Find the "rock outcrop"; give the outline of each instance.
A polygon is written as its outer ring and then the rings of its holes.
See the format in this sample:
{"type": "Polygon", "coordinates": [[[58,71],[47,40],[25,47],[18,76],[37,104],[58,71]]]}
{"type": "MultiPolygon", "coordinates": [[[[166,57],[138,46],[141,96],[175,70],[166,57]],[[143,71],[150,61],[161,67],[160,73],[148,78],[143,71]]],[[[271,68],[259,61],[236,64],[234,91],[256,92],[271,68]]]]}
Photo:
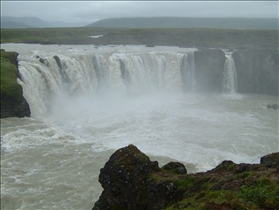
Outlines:
{"type": "Polygon", "coordinates": [[[270,155],[263,157],[260,164],[236,164],[231,161],[224,161],[215,168],[207,172],[194,174],[187,174],[187,171],[183,164],[176,162],[172,162],[160,168],[157,161],[150,161],[149,157],[144,154],[133,145],[129,145],[116,151],[101,170],[99,180],[104,189],[99,199],[94,205],[93,210],[108,210],[113,209],[132,210],[179,209],[274,209],[279,209],[279,153],[274,153],[270,155]]]}
{"type": "Polygon", "coordinates": [[[21,78],[18,69],[18,63],[17,59],[18,53],[14,52],[7,52],[1,51],[1,118],[14,117],[30,117],[31,111],[28,103],[22,94],[22,87],[17,82],[17,78],[21,78]]]}
{"type": "MultiPolygon", "coordinates": [[[[159,179],[158,181],[151,179],[150,175],[164,173],[164,171],[158,167],[158,162],[154,161],[155,162],[150,161],[149,157],[142,153],[134,145],[130,145],[116,151],[102,169],[99,177],[99,181],[104,189],[99,200],[95,203],[94,210],[101,209],[131,209],[135,210],[150,209],[159,209],[163,208],[168,204],[172,202],[177,201],[182,198],[182,193],[171,181],[159,179]]],[[[173,164],[167,167],[166,171],[175,171],[176,169],[180,172],[186,172],[185,167],[181,164],[173,164]]]]}
{"type": "Polygon", "coordinates": [[[275,110],[279,109],[279,104],[271,104],[267,105],[268,110],[269,109],[273,109],[275,110]]]}
{"type": "Polygon", "coordinates": [[[195,63],[196,85],[195,89],[198,91],[206,92],[210,91],[218,92],[222,92],[223,84],[223,76],[225,60],[226,60],[225,54],[222,50],[218,49],[201,49],[203,50],[199,50],[194,53],[195,63]]]}
{"type": "Polygon", "coordinates": [[[255,49],[253,50],[249,50],[235,51],[232,55],[235,63],[237,75],[238,91],[240,93],[252,93],[270,95],[278,95],[279,91],[278,84],[279,73],[278,60],[278,50],[269,50],[261,49],[257,50],[255,49]]]}

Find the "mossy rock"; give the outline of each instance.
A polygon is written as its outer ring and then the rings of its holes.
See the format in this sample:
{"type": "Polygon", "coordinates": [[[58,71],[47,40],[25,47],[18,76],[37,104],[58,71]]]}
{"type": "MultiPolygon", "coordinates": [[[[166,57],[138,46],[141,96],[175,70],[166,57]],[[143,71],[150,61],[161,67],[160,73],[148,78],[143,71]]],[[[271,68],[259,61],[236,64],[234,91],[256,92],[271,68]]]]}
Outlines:
{"type": "Polygon", "coordinates": [[[17,67],[16,56],[17,58],[18,54],[14,52],[7,52],[1,51],[1,105],[10,101],[13,102],[18,102],[21,100],[22,94],[22,87],[17,83],[17,79],[19,75],[17,67]]]}
{"type": "Polygon", "coordinates": [[[30,116],[30,109],[28,104],[22,95],[22,87],[17,82],[17,78],[19,78],[18,65],[17,59],[18,53],[14,52],[6,52],[3,50],[1,50],[1,118],[10,117],[19,117],[30,116]]]}

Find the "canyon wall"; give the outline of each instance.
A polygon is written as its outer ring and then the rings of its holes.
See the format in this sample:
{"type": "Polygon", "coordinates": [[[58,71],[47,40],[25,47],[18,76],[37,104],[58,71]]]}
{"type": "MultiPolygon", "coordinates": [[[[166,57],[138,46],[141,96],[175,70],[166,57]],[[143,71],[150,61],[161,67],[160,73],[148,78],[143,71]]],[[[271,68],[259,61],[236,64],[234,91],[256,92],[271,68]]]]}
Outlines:
{"type": "Polygon", "coordinates": [[[238,88],[238,93],[251,93],[271,95],[278,95],[278,70],[279,72],[278,63],[278,50],[260,50],[251,50],[235,51],[232,55],[235,63],[237,76],[238,88]]]}

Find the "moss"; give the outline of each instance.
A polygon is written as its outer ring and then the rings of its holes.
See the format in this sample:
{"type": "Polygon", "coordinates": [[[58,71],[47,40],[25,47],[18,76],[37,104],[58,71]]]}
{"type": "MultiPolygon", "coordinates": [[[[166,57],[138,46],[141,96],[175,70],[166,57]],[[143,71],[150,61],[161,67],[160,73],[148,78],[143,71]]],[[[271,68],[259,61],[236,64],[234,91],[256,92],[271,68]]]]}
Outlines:
{"type": "Polygon", "coordinates": [[[187,175],[186,174],[185,178],[184,178],[180,180],[179,179],[174,181],[174,182],[179,189],[183,189],[185,190],[189,189],[193,187],[195,182],[195,178],[191,176],[187,175]]]}
{"type": "MultiPolygon", "coordinates": [[[[212,186],[222,182],[222,180],[216,183],[216,180],[211,181],[207,179],[201,180],[203,179],[194,178],[188,175],[184,179],[175,181],[176,184],[181,188],[186,190],[183,200],[176,204],[167,208],[168,210],[177,209],[188,209],[186,210],[199,209],[204,210],[209,209],[213,206],[220,208],[223,207],[241,210],[253,209],[257,209],[261,208],[266,209],[274,209],[278,208],[279,204],[279,192],[278,183],[266,177],[261,178],[253,184],[247,185],[242,186],[239,190],[234,191],[221,189],[215,190],[211,190],[212,186]],[[201,190],[193,191],[197,184],[203,185],[201,190]]],[[[251,173],[243,173],[242,176],[251,176],[251,173]]]]}
{"type": "Polygon", "coordinates": [[[241,187],[241,191],[237,194],[238,197],[244,200],[250,204],[255,204],[259,207],[264,208],[277,208],[279,205],[279,189],[278,184],[267,178],[262,178],[264,179],[260,179],[254,184],[249,186],[245,185],[241,187]]]}
{"type": "Polygon", "coordinates": [[[236,164],[234,163],[233,163],[227,167],[227,170],[231,170],[235,168],[236,164]]]}
{"type": "Polygon", "coordinates": [[[21,100],[22,96],[22,88],[17,82],[18,72],[16,64],[16,59],[17,53],[13,52],[9,52],[1,51],[1,105],[4,104],[8,104],[11,102],[18,102],[21,100]]]}
{"type": "Polygon", "coordinates": [[[245,179],[251,177],[251,173],[249,172],[245,172],[243,173],[237,174],[236,178],[238,179],[242,178],[245,179]]]}

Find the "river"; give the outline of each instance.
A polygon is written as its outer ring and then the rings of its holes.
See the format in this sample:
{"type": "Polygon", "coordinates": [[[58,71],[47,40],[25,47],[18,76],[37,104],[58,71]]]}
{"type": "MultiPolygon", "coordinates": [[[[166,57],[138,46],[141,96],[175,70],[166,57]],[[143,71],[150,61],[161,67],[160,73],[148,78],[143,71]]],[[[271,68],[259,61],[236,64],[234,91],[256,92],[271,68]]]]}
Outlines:
{"type": "MultiPolygon", "coordinates": [[[[11,118],[1,119],[1,209],[91,209],[103,189],[98,182],[99,172],[114,150],[132,143],[153,160],[158,160],[161,166],[171,160],[179,161],[185,164],[189,173],[205,171],[214,167],[224,160],[231,160],[237,163],[258,163],[261,156],[278,151],[278,111],[267,109],[265,105],[277,103],[279,97],[253,94],[241,94],[230,91],[223,93],[198,93],[194,91],[183,92],[180,71],[182,58],[186,56],[190,65],[194,49],[167,47],[147,48],[143,46],[71,46],[20,44],[3,44],[2,48],[19,52],[19,69],[23,81],[18,81],[23,87],[24,95],[31,107],[31,118],[11,118]],[[61,68],[53,57],[55,55],[60,58],[61,68]]],[[[189,69],[189,78],[193,78],[194,70],[189,69]]],[[[191,79],[192,87],[197,82],[191,79]]]]}

